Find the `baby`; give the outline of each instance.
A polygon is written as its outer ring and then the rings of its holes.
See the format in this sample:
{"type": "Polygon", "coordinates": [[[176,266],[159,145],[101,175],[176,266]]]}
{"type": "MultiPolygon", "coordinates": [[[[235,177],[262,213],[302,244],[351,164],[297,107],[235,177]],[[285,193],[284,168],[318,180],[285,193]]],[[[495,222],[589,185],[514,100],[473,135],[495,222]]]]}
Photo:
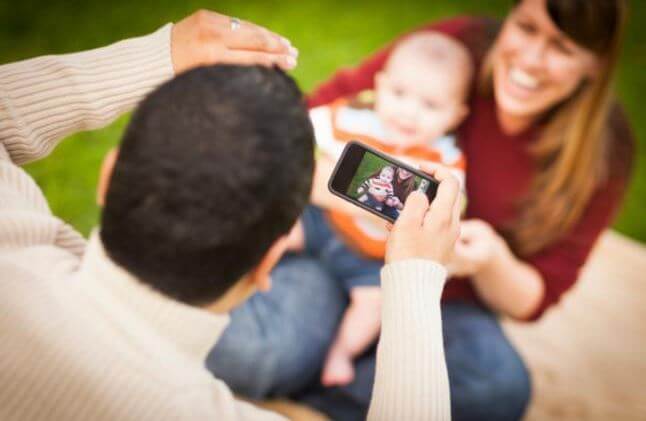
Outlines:
{"type": "MultiPolygon", "coordinates": [[[[345,98],[326,106],[315,108],[311,112],[317,143],[322,152],[318,159],[321,166],[323,160],[336,161],[346,143],[351,140],[358,140],[408,163],[414,166],[424,163],[440,163],[453,169],[459,179],[464,180],[465,160],[451,133],[468,114],[467,100],[473,76],[473,65],[468,51],[458,42],[440,33],[429,32],[404,39],[395,48],[382,71],[375,76],[375,94],[361,94],[354,98],[345,98]]],[[[345,385],[354,379],[353,359],[360,355],[376,340],[380,327],[380,272],[383,262],[387,232],[383,224],[368,215],[357,217],[335,209],[324,211],[311,205],[306,210],[292,238],[299,238],[305,252],[321,260],[333,276],[340,280],[348,292],[349,303],[324,365],[321,380],[325,386],[345,385]]],[[[406,170],[390,168],[387,174],[381,174],[391,182],[391,199],[376,202],[381,212],[397,216],[414,185],[412,174],[406,170]]]]}
{"type": "Polygon", "coordinates": [[[394,168],[390,166],[384,166],[378,173],[371,176],[362,182],[357,191],[359,201],[376,210],[381,212],[384,208],[384,204],[393,207],[393,184],[392,184],[395,172],[394,168]]]}

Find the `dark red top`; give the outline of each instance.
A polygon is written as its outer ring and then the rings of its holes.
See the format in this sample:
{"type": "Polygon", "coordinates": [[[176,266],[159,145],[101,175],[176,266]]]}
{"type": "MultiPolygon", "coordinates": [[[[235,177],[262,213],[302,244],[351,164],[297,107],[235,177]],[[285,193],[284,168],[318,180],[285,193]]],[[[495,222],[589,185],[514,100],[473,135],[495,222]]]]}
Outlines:
{"type": "MultiPolygon", "coordinates": [[[[514,136],[506,135],[499,126],[496,116],[496,106],[493,99],[483,97],[474,92],[470,101],[470,115],[459,129],[458,136],[467,160],[466,187],[468,198],[467,218],[480,218],[499,230],[517,215],[517,209],[514,204],[527,192],[535,171],[535,165],[526,147],[537,138],[538,128],[533,128],[514,136]]],[[[613,150],[609,153],[611,176],[606,184],[600,186],[592,198],[580,220],[562,239],[524,260],[539,271],[545,282],[545,296],[539,308],[529,319],[536,319],[577,281],[578,274],[598,236],[609,225],[622,197],[629,175],[632,162],[632,134],[622,113],[617,108],[609,122],[613,136],[613,150]]],[[[391,44],[353,69],[342,69],[313,93],[309,99],[310,107],[325,104],[343,96],[348,96],[373,87],[374,76],[384,65],[392,48],[391,44]]],[[[425,26],[419,31],[432,30],[443,32],[463,42],[471,52],[477,68],[494,38],[497,26],[494,22],[482,18],[460,17],[425,26]]],[[[465,300],[482,304],[468,279],[452,279],[446,284],[443,300],[465,300]]]]}

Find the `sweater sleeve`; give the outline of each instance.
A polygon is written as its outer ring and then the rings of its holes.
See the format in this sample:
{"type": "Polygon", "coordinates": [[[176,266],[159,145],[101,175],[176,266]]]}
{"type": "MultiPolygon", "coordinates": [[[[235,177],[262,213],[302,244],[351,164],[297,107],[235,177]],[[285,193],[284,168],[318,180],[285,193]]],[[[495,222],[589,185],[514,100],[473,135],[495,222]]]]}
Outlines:
{"type": "Polygon", "coordinates": [[[29,175],[18,165],[46,156],[63,137],[76,131],[101,127],[132,107],[147,93],[173,74],[170,56],[170,25],[166,25],[151,35],[122,41],[107,47],[89,51],[58,56],[48,56],[0,66],[0,254],[10,254],[15,263],[46,275],[55,272],[67,273],[75,269],[85,249],[85,240],[77,231],[52,214],[41,190],[29,175]]]}
{"type": "Polygon", "coordinates": [[[0,66],[0,139],[13,162],[20,165],[46,156],[62,138],[75,132],[103,127],[136,105],[140,99],[164,81],[174,75],[170,53],[170,37],[172,25],[168,24],[150,35],[126,40],[105,47],[83,52],[53,56],[45,56],[0,66]]]}
{"type": "Polygon", "coordinates": [[[450,420],[450,398],[448,377],[444,353],[440,307],[440,300],[447,273],[441,265],[427,260],[415,259],[386,265],[382,270],[382,329],[378,347],[374,388],[368,416],[368,420],[450,420]]]}

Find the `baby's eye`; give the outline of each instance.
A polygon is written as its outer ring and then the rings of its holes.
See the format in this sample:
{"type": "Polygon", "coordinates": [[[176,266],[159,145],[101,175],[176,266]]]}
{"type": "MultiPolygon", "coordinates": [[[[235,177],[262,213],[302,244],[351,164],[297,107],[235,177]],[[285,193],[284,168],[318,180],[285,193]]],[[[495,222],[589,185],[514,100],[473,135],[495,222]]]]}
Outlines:
{"type": "Polygon", "coordinates": [[[423,104],[424,108],[429,110],[433,110],[437,108],[438,108],[436,103],[433,101],[428,100],[424,100],[422,104],[423,104]]]}
{"type": "Polygon", "coordinates": [[[405,95],[405,91],[402,89],[397,87],[393,87],[392,90],[392,94],[397,97],[401,97],[405,95]]]}

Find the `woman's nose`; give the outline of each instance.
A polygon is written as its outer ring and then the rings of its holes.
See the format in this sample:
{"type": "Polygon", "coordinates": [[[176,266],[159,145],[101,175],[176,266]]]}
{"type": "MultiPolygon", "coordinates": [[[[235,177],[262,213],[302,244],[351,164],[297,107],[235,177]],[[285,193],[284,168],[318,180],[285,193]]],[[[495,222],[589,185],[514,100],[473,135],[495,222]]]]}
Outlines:
{"type": "Polygon", "coordinates": [[[528,42],[519,52],[520,63],[528,68],[539,68],[545,65],[547,49],[548,49],[548,40],[539,38],[528,42]]]}

